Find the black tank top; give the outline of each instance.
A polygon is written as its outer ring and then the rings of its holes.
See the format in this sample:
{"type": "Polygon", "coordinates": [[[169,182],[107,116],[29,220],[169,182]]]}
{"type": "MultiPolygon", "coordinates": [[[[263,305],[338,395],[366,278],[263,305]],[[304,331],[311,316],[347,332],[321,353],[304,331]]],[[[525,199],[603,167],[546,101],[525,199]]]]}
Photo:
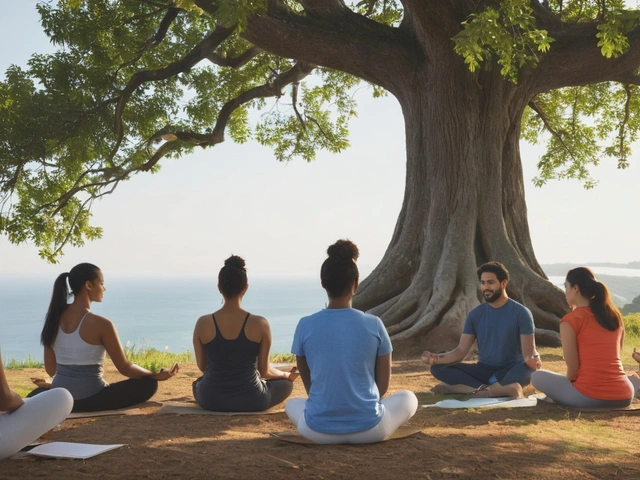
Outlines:
{"type": "Polygon", "coordinates": [[[214,314],[212,318],[216,331],[216,335],[213,340],[204,345],[207,357],[207,367],[198,389],[198,403],[204,408],[221,411],[234,410],[238,402],[244,403],[253,401],[265,395],[266,388],[257,371],[257,358],[259,343],[251,341],[246,337],[245,330],[246,324],[250,314],[247,314],[237,338],[231,340],[224,338],[218,326],[214,314]]]}

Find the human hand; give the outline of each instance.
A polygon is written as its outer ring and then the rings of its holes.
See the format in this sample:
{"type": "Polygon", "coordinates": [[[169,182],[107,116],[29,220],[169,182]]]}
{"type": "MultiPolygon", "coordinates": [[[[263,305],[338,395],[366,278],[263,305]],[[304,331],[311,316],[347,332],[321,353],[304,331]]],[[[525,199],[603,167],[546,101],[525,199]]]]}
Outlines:
{"type": "Polygon", "coordinates": [[[41,378],[32,378],[34,377],[30,378],[30,379],[35,386],[42,388],[50,388],[51,386],[51,382],[52,381],[41,378]]]}
{"type": "Polygon", "coordinates": [[[169,369],[164,369],[164,368],[158,373],[151,377],[159,381],[164,381],[176,375],[179,371],[179,367],[178,363],[174,363],[174,365],[169,369]]]}
{"type": "Polygon", "coordinates": [[[640,352],[636,351],[636,348],[634,348],[634,350],[632,354],[633,359],[639,363],[640,363],[640,352]]]}
{"type": "Polygon", "coordinates": [[[286,377],[289,381],[294,382],[299,376],[300,375],[297,369],[297,367],[293,367],[290,372],[285,372],[285,379],[286,377]]]}
{"type": "Polygon", "coordinates": [[[437,354],[428,351],[424,351],[421,357],[422,361],[428,365],[435,365],[439,357],[437,354]]]}
{"type": "Polygon", "coordinates": [[[536,352],[533,356],[529,357],[525,360],[525,362],[530,369],[535,370],[539,370],[541,367],[541,362],[539,354],[536,352]]]}

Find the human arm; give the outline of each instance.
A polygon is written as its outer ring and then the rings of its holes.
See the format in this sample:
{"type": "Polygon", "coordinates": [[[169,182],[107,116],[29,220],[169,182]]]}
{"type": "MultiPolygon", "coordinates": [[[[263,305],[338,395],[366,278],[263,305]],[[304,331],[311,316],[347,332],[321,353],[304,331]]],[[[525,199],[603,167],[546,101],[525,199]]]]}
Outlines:
{"type": "Polygon", "coordinates": [[[268,322],[265,318],[259,317],[261,332],[262,330],[262,336],[258,350],[258,368],[261,378],[266,379],[289,378],[289,372],[284,372],[273,367],[270,362],[269,359],[270,350],[272,342],[272,337],[270,327],[268,322]]]}
{"type": "Polygon", "coordinates": [[[203,373],[206,371],[207,361],[206,351],[200,337],[200,332],[202,327],[203,317],[201,317],[197,322],[194,330],[193,337],[194,355],[195,353],[196,364],[199,370],[203,373]]]}
{"type": "Polygon", "coordinates": [[[563,321],[560,325],[560,334],[564,358],[567,368],[566,377],[573,382],[577,377],[579,366],[579,359],[578,352],[577,337],[575,332],[570,324],[563,321]]]}
{"type": "Polygon", "coordinates": [[[0,411],[12,412],[21,406],[24,402],[22,398],[16,393],[11,390],[7,381],[1,357],[0,358],[0,411]]]}
{"type": "Polygon", "coordinates": [[[385,395],[388,389],[391,376],[391,360],[392,354],[390,353],[388,354],[380,355],[376,357],[375,372],[375,381],[378,388],[381,399],[385,395]]]}
{"type": "Polygon", "coordinates": [[[51,347],[44,347],[44,365],[46,373],[52,378],[56,373],[57,367],[57,363],[55,353],[51,347]]]}
{"type": "Polygon", "coordinates": [[[112,322],[104,318],[100,318],[100,335],[101,341],[117,370],[123,375],[130,378],[136,379],[148,377],[161,381],[169,379],[179,372],[179,367],[176,362],[170,369],[163,369],[157,373],[152,372],[131,362],[127,359],[123,349],[118,335],[112,322]]]}
{"type": "Polygon", "coordinates": [[[637,352],[635,347],[632,354],[633,359],[639,363],[640,363],[640,352],[637,352]]]}
{"type": "Polygon", "coordinates": [[[297,368],[302,379],[307,395],[309,395],[311,387],[311,383],[310,370],[307,362],[305,357],[296,355],[296,360],[297,368]]]}
{"type": "Polygon", "coordinates": [[[429,365],[444,364],[450,364],[457,363],[463,360],[469,352],[476,339],[476,335],[466,334],[463,333],[460,338],[458,346],[455,349],[445,353],[438,354],[428,351],[424,351],[422,355],[422,361],[429,365]]]}
{"type": "Polygon", "coordinates": [[[520,335],[522,352],[523,357],[525,362],[529,368],[533,370],[537,370],[541,368],[541,361],[540,356],[536,350],[535,341],[535,334],[528,334],[526,335],[520,335]]]}

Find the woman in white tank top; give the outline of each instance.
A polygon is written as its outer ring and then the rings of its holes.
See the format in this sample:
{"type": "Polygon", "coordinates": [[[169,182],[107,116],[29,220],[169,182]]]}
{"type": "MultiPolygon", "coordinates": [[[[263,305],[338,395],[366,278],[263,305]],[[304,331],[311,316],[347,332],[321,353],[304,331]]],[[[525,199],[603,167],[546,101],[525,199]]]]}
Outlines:
{"type": "MultiPolygon", "coordinates": [[[[101,302],[105,291],[103,274],[97,266],[87,263],[82,263],[72,268],[69,273],[62,273],[55,281],[52,297],[41,336],[41,342],[44,347],[45,370],[53,379],[51,388],[61,387],[69,390],[74,399],[74,412],[118,409],[141,403],[151,398],[157,389],[157,382],[171,378],[178,372],[178,365],[154,373],[130,362],[126,357],[113,323],[106,318],[90,313],[91,302],[101,302]],[[103,379],[103,363],[106,352],[120,373],[130,379],[108,385],[103,379]],[[67,285],[67,279],[74,298],[71,304],[66,303],[70,293],[67,285]]],[[[28,395],[37,395],[47,388],[39,387],[28,395]]]]}

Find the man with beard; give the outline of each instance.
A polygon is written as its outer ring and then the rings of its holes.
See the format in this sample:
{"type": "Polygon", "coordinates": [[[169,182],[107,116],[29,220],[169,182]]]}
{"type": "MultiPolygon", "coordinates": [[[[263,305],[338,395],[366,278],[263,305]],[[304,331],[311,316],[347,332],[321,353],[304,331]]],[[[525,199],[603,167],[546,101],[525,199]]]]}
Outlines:
{"type": "Polygon", "coordinates": [[[458,346],[453,351],[437,354],[427,351],[422,354],[422,360],[430,366],[432,375],[443,383],[433,389],[439,393],[465,393],[477,396],[507,396],[519,398],[523,396],[522,387],[529,384],[531,373],[541,367],[540,357],[535,348],[534,323],[530,310],[506,296],[506,288],[510,275],[504,266],[496,261],[482,264],[477,271],[482,293],[486,302],[473,309],[468,315],[458,346]],[[465,358],[477,339],[478,363],[459,363],[465,358]]]}

